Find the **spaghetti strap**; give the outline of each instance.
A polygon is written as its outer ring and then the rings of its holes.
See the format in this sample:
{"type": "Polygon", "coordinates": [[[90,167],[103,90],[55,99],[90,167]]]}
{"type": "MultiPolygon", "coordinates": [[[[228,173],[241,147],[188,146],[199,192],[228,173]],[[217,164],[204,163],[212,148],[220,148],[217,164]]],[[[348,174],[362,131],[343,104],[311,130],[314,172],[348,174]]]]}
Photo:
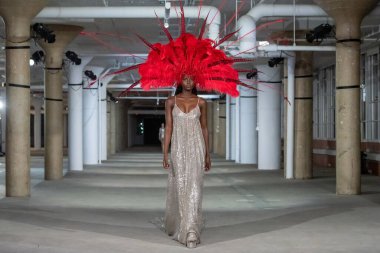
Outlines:
{"type": "Polygon", "coordinates": [[[175,106],[176,104],[176,96],[174,96],[175,100],[175,106]]]}
{"type": "Polygon", "coordinates": [[[199,96],[198,98],[197,107],[199,104],[199,96]]]}

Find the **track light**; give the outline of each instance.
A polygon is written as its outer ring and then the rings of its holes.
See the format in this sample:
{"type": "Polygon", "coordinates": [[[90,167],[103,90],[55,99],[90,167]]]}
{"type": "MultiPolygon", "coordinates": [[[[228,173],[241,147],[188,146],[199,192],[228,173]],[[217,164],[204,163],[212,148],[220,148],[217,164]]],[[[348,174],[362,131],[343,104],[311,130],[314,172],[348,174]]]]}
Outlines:
{"type": "Polygon", "coordinates": [[[115,98],[111,92],[107,91],[107,95],[110,99],[111,102],[118,103],[119,101],[115,98]]]}
{"type": "Polygon", "coordinates": [[[273,68],[274,67],[283,62],[284,58],[280,57],[273,57],[275,58],[271,58],[268,62],[269,67],[273,68]]]}
{"type": "Polygon", "coordinates": [[[41,50],[34,52],[31,57],[30,61],[30,65],[31,64],[33,60],[33,64],[31,65],[37,64],[41,62],[43,62],[44,58],[44,52],[41,50]]]}
{"type": "Polygon", "coordinates": [[[44,39],[45,42],[50,43],[54,43],[55,41],[55,34],[53,34],[53,31],[49,30],[44,24],[40,23],[35,23],[32,27],[32,28],[36,35],[38,35],[38,38],[40,38],[44,39]]]}
{"type": "Polygon", "coordinates": [[[252,79],[257,76],[257,70],[252,70],[252,71],[247,73],[246,76],[247,79],[252,79]]]}
{"type": "Polygon", "coordinates": [[[97,77],[91,70],[87,70],[84,72],[85,76],[86,76],[92,80],[96,80],[97,78],[97,77]]]}
{"type": "Polygon", "coordinates": [[[331,25],[327,24],[322,24],[316,27],[312,30],[310,32],[306,33],[306,40],[310,43],[314,42],[314,41],[318,42],[322,42],[324,38],[328,37],[329,36],[331,32],[333,27],[331,25]]]}
{"type": "Polygon", "coordinates": [[[80,65],[81,64],[81,60],[75,52],[71,51],[67,51],[65,54],[68,59],[73,63],[76,65],[80,65]]]}

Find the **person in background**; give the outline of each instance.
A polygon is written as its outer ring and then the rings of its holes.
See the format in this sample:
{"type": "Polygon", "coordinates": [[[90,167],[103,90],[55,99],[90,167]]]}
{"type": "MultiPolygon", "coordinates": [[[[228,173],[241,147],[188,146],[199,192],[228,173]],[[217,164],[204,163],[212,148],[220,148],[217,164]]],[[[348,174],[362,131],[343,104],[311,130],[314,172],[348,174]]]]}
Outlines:
{"type": "Polygon", "coordinates": [[[161,147],[163,153],[164,151],[164,141],[165,131],[165,127],[164,123],[162,123],[160,128],[159,129],[159,136],[158,136],[160,143],[161,141],[161,147]]]}

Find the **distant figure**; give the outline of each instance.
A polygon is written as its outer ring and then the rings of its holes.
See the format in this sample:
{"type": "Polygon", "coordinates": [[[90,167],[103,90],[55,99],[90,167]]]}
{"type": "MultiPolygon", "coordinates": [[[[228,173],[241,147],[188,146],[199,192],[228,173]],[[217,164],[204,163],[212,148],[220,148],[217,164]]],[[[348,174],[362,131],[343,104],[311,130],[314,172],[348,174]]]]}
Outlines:
{"type": "Polygon", "coordinates": [[[159,137],[158,137],[161,143],[162,152],[164,152],[164,144],[165,128],[164,123],[162,123],[160,128],[159,131],[159,137]]]}

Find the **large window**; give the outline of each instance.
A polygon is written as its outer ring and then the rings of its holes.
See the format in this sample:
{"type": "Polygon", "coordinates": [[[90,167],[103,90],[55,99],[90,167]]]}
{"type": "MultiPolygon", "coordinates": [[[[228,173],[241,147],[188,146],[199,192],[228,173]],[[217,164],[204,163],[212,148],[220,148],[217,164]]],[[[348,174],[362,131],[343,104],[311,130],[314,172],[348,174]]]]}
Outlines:
{"type": "Polygon", "coordinates": [[[333,65],[328,67],[320,69],[318,73],[317,78],[314,83],[313,88],[313,119],[314,139],[335,139],[335,65],[333,65]]]}
{"type": "Polygon", "coordinates": [[[380,140],[380,93],[379,82],[380,78],[379,73],[379,56],[378,49],[367,52],[366,57],[362,57],[362,74],[365,74],[361,84],[362,88],[362,97],[361,95],[362,103],[361,117],[362,129],[362,138],[366,140],[380,140]]]}
{"type": "MultiPolygon", "coordinates": [[[[363,140],[370,141],[380,141],[380,59],[379,48],[373,48],[375,49],[368,50],[361,55],[361,69],[360,73],[361,77],[361,106],[360,110],[361,114],[361,135],[363,140]]],[[[333,65],[328,67],[319,69],[313,88],[313,114],[313,134],[315,139],[335,139],[335,65],[333,65]]]]}

